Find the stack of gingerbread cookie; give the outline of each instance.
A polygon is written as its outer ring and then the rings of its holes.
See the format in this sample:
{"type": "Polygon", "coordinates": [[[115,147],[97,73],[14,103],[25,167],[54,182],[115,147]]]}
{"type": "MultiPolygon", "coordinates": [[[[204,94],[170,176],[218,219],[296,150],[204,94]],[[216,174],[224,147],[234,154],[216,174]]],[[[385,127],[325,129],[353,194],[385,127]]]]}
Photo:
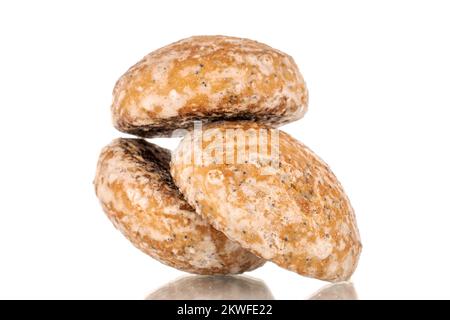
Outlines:
{"type": "Polygon", "coordinates": [[[220,36],[199,36],[183,40],[152,52],[131,68],[119,79],[114,89],[112,109],[114,125],[118,130],[141,137],[117,139],[103,149],[97,167],[95,190],[105,212],[116,227],[139,249],[163,263],[184,271],[201,274],[234,274],[252,270],[269,261],[305,276],[332,281],[347,280],[355,270],[361,250],[360,240],[353,210],[342,187],[327,165],[307,147],[276,127],[300,119],[307,110],[308,94],[303,78],[291,57],[266,45],[251,40],[220,36]],[[147,138],[183,136],[182,141],[173,153],[143,139],[147,138]]]}

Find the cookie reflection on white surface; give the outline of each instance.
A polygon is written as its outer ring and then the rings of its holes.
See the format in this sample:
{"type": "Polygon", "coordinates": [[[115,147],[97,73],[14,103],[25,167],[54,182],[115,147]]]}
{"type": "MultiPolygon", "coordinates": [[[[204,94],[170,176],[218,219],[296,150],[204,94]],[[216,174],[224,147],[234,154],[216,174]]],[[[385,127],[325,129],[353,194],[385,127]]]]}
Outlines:
{"type": "Polygon", "coordinates": [[[327,285],[311,296],[308,300],[359,300],[355,288],[351,282],[341,282],[327,285]]]}
{"type": "Polygon", "coordinates": [[[265,283],[260,280],[246,276],[187,276],[172,282],[158,289],[147,296],[146,300],[246,300],[274,300],[273,295],[265,283]]]}

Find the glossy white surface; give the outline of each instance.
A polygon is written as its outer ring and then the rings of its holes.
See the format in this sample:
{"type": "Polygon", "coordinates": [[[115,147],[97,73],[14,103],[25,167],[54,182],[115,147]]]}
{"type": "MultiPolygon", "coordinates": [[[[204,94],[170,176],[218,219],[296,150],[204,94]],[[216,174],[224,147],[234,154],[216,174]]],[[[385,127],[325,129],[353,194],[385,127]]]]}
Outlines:
{"type": "MultiPolygon", "coordinates": [[[[370,3],[358,1],[274,1],[258,2],[229,0],[218,5],[212,1],[191,2],[153,1],[101,2],[21,1],[0,3],[0,137],[1,141],[0,176],[0,298],[107,298],[144,299],[161,287],[185,274],[164,266],[141,253],[116,231],[100,209],[92,184],[97,158],[101,148],[116,137],[123,136],[112,128],[110,116],[111,91],[116,80],[130,66],[147,53],[170,42],[195,34],[223,34],[247,37],[267,43],[292,55],[299,65],[310,91],[309,111],[302,120],[282,128],[306,144],[328,163],[343,185],[355,209],[364,249],[359,266],[352,279],[358,298],[449,298],[450,242],[449,166],[450,160],[450,80],[449,3],[444,1],[379,1],[370,3]]],[[[301,277],[269,263],[248,275],[262,281],[275,299],[308,299],[327,283],[301,277]]],[[[156,139],[164,147],[175,147],[178,140],[156,139]]]]}

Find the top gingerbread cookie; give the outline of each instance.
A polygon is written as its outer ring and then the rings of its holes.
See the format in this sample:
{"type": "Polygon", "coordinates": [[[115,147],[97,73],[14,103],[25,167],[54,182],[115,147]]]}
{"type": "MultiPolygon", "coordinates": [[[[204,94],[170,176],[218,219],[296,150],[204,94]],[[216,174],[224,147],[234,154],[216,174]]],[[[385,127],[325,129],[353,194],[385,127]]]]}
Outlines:
{"type": "Polygon", "coordinates": [[[294,121],[301,118],[307,110],[308,95],[305,83],[294,61],[289,55],[252,40],[222,36],[195,36],[169,45],[149,54],[131,68],[119,79],[114,88],[112,110],[114,126],[120,131],[144,137],[154,137],[171,136],[174,130],[190,128],[194,120],[200,120],[205,123],[217,120],[255,120],[275,126],[294,121]]]}

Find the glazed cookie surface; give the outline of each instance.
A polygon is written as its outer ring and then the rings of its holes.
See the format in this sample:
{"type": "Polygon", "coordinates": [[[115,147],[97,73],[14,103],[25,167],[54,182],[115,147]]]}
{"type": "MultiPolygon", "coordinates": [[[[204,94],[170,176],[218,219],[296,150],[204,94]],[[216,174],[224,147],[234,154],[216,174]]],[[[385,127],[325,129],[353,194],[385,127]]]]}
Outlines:
{"type": "Polygon", "coordinates": [[[274,262],[280,266],[306,276],[331,281],[347,280],[356,268],[361,249],[361,244],[353,210],[339,182],[326,164],[308,148],[284,132],[251,122],[226,122],[210,124],[204,127],[202,133],[189,132],[172,155],[171,172],[175,182],[189,203],[218,230],[222,231],[231,239],[238,242],[245,248],[263,258],[274,262]]]}
{"type": "Polygon", "coordinates": [[[220,232],[214,229],[192,209],[176,188],[169,173],[170,151],[140,139],[117,139],[103,149],[98,162],[96,176],[94,181],[96,193],[106,214],[116,227],[138,248],[147,254],[165,264],[184,271],[200,274],[237,274],[254,269],[262,265],[264,261],[244,249],[237,243],[229,240],[220,232]]]}
{"type": "Polygon", "coordinates": [[[190,128],[193,120],[201,120],[205,123],[217,120],[234,120],[239,119],[254,120],[274,126],[279,125],[300,119],[307,110],[308,94],[305,83],[294,61],[289,55],[258,42],[246,39],[222,36],[195,36],[177,42],[150,53],[125,73],[117,82],[113,92],[112,114],[114,126],[120,131],[146,137],[170,136],[175,129],[190,128]]]}

